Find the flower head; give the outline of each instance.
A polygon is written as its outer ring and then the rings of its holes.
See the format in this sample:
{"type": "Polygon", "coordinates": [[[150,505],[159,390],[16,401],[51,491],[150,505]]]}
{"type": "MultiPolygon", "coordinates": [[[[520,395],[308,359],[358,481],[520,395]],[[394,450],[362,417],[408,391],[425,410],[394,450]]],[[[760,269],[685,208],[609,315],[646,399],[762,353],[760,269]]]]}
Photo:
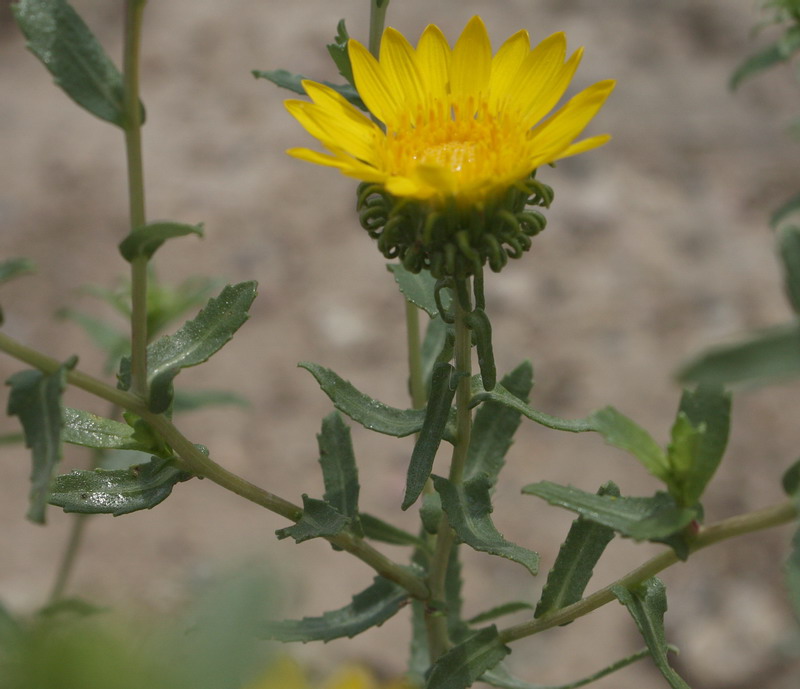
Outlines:
{"type": "MultiPolygon", "coordinates": [[[[370,190],[383,196],[389,206],[411,202],[431,213],[460,213],[463,217],[455,225],[475,225],[474,214],[501,207],[516,217],[527,203],[508,203],[509,193],[517,189],[528,199],[535,190],[526,184],[539,166],[598,147],[610,139],[607,134],[575,141],[612,92],[614,81],[603,81],[583,90],[550,115],[568,87],[581,58],[581,49],[567,59],[565,34],[557,32],[532,49],[527,31],[518,31],[503,44],[494,56],[485,25],[479,17],[472,17],[452,50],[439,28],[428,25],[415,48],[398,32],[390,27],[384,32],[378,60],[354,39],[347,44],[356,90],[379,125],[356,109],[335,90],[309,80],[302,83],[313,102],[290,100],[286,104],[290,112],[327,150],[327,154],[301,147],[288,150],[289,155],[317,164],[338,168],[343,174],[373,185],[370,190]]],[[[466,253],[467,262],[486,261],[485,251],[469,237],[467,244],[478,252],[477,258],[466,253]]],[[[409,268],[429,267],[431,258],[425,248],[421,265],[409,268]]],[[[394,248],[404,261],[408,247],[394,248]]],[[[419,245],[421,228],[409,238],[419,245]]],[[[438,232],[429,226],[428,240],[438,232]]],[[[387,222],[393,209],[386,209],[387,222]]]]}

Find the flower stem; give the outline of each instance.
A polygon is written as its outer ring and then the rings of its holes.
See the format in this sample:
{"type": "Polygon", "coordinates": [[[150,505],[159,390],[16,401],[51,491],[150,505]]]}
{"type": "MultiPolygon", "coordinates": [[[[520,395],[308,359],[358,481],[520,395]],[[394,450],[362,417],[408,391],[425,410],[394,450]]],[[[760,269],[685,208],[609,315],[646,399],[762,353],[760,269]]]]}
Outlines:
{"type": "Polygon", "coordinates": [[[426,401],[425,381],[423,375],[420,336],[419,309],[407,299],[405,305],[408,348],[409,378],[409,387],[413,408],[420,409],[425,407],[426,401]]]}
{"type": "Polygon", "coordinates": [[[389,3],[389,0],[370,0],[370,7],[369,51],[377,58],[379,53],[380,44],[385,24],[385,18],[389,3]]]}
{"type": "MultiPolygon", "coordinates": [[[[222,467],[204,454],[179,431],[169,419],[162,415],[150,412],[139,397],[113,387],[82,372],[72,370],[67,372],[67,382],[138,415],[174,450],[184,467],[193,474],[203,477],[244,498],[292,521],[298,521],[303,515],[302,508],[255,485],[222,467]]],[[[362,539],[350,533],[345,532],[327,539],[333,544],[352,554],[373,568],[382,576],[401,585],[415,598],[424,599],[429,598],[429,589],[425,582],[404,567],[390,560],[362,539]]],[[[0,332],[0,350],[48,374],[55,373],[61,365],[58,361],[26,346],[0,332]]]]}
{"type": "MultiPolygon", "coordinates": [[[[130,232],[144,225],[146,221],[144,184],[141,139],[141,113],[139,93],[139,62],[142,21],[146,0],[126,0],[125,41],[123,63],[123,98],[125,141],[127,162],[130,232]]],[[[147,256],[138,256],[131,261],[131,372],[133,392],[141,397],[146,396],[147,384],[147,362],[146,357],[147,337],[147,256]]]]}
{"type": "MultiPolygon", "coordinates": [[[[449,480],[457,485],[462,483],[465,464],[471,436],[472,414],[469,406],[470,396],[471,361],[471,333],[466,323],[467,312],[456,294],[454,289],[453,298],[455,314],[455,374],[458,378],[456,393],[456,436],[451,461],[449,480]]],[[[445,513],[443,513],[439,525],[434,552],[431,563],[429,582],[432,600],[436,602],[443,602],[446,598],[446,585],[447,571],[455,538],[445,513]]],[[[437,612],[428,613],[427,622],[429,650],[433,662],[451,646],[447,630],[447,616],[437,612]]],[[[468,294],[468,284],[465,290],[468,294]]]]}
{"type": "MultiPolygon", "coordinates": [[[[577,602],[539,619],[526,622],[501,631],[499,636],[503,643],[508,643],[575,620],[614,600],[613,587],[618,586],[631,587],[643,582],[665,569],[680,561],[672,549],[659,554],[614,582],[577,602]]],[[[757,511],[735,516],[700,529],[690,547],[692,553],[724,540],[786,523],[798,517],[798,506],[793,500],[786,501],[757,511]]]]}

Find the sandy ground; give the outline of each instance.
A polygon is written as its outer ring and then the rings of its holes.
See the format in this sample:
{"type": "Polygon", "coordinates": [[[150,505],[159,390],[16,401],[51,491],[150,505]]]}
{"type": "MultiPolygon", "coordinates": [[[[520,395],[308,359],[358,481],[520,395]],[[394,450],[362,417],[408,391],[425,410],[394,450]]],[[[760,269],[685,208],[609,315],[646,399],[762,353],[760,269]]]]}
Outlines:
{"type": "MultiPolygon", "coordinates": [[[[499,366],[505,370],[530,357],[537,368],[534,405],[558,415],[581,416],[610,402],[665,440],[679,395],[671,372],[693,352],[747,330],[789,319],[766,218],[772,209],[797,190],[797,147],[786,131],[797,110],[797,87],[784,69],[729,93],[725,81],[740,59],[758,45],[749,31],[758,18],[754,0],[438,0],[395,0],[389,22],[413,38],[434,21],[453,39],[473,13],[483,15],[496,44],[522,26],[539,39],[563,28],[573,47],[587,46],[576,89],[611,76],[620,84],[591,131],[613,133],[611,145],[542,173],[558,194],[545,231],[530,254],[487,282],[499,366]]],[[[148,110],[144,149],[149,217],[206,223],[206,239],[175,241],[156,257],[159,276],[172,282],[206,271],[230,281],[257,279],[261,288],[248,325],[209,365],[180,374],[186,387],[237,387],[252,403],[251,409],[196,413],[180,420],[180,427],[228,468],[293,500],[321,491],[314,434],[331,405],[296,361],[317,360],[385,402],[405,407],[403,308],[381,258],[354,219],[352,181],[285,157],[284,148],[311,142],[281,107],[285,94],[250,75],[250,70],[284,67],[324,79],[336,76],[323,48],[344,16],[354,37],[366,36],[366,2],[318,0],[268,3],[174,0],[149,4],[143,56],[143,94],[148,110]]],[[[77,326],[49,318],[65,305],[107,313],[79,289],[88,282],[109,286],[126,270],[115,246],[127,230],[122,135],[66,101],[24,46],[3,2],[0,17],[0,257],[28,255],[40,272],[4,287],[5,332],[62,359],[79,352],[83,369],[102,376],[102,358],[77,326]]],[[[270,562],[282,578],[289,615],[314,614],[343,604],[372,579],[369,569],[321,543],[276,542],[271,532],[287,524],[207,482],[192,481],[152,512],[92,520],[71,591],[123,605],[167,610],[209,573],[255,557],[270,562]]],[[[663,574],[671,592],[667,636],[683,650],[678,665],[693,688],[796,687],[796,666],[786,653],[795,628],[781,584],[781,565],[792,531],[785,528],[725,544],[663,574]]],[[[651,494],[657,484],[631,459],[594,437],[565,435],[525,425],[497,491],[496,524],[507,537],[540,551],[545,570],[552,562],[571,517],[518,494],[520,485],[544,478],[592,490],[611,477],[629,494],[651,494]]],[[[780,499],[779,476],[797,455],[798,433],[792,405],[800,391],[796,384],[739,394],[729,454],[706,498],[706,515],[712,521],[780,499]]],[[[29,464],[25,451],[3,448],[0,497],[0,598],[15,611],[32,610],[46,596],[71,518],[53,508],[46,529],[24,521],[29,464]]],[[[568,627],[518,643],[510,664],[527,681],[548,684],[573,679],[641,646],[632,623],[616,604],[568,627]]],[[[357,428],[352,431],[361,468],[363,508],[388,517],[401,500],[409,442],[377,437],[357,428]]],[[[296,649],[317,667],[357,657],[392,672],[403,668],[407,622],[402,614],[378,630],[350,641],[296,649]]],[[[544,579],[530,580],[519,566],[494,557],[466,558],[468,612],[475,613],[512,594],[535,601],[544,579]]],[[[74,2],[114,57],[120,54],[120,5],[78,0],[74,2]]],[[[597,570],[596,585],[606,584],[657,549],[615,542],[597,570]]],[[[597,683],[598,689],[643,689],[665,685],[654,669],[643,663],[597,683]]],[[[67,402],[104,413],[104,406],[70,391],[67,402]]],[[[86,456],[69,449],[66,465],[81,465],[86,456]]],[[[3,379],[20,367],[0,357],[3,379]]]]}

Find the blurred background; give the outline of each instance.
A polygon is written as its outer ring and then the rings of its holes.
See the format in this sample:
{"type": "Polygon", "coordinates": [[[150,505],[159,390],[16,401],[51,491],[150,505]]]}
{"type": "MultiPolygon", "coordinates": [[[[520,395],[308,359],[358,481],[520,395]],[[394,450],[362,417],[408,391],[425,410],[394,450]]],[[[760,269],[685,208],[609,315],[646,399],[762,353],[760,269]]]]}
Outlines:
{"type": "MultiPolygon", "coordinates": [[[[564,29],[573,48],[587,48],[572,91],[612,77],[619,85],[589,133],[612,132],[610,145],[540,172],[557,193],[546,230],[526,257],[486,280],[498,365],[503,371],[530,357],[537,373],[532,406],[570,418],[612,403],[666,442],[680,392],[672,377],[677,365],[703,348],[790,318],[767,220],[771,211],[798,190],[798,145],[788,131],[799,110],[798,87],[788,67],[773,70],[731,93],[726,83],[739,62],[775,35],[751,31],[761,17],[756,0],[393,0],[387,19],[414,43],[426,24],[437,23],[453,43],[472,14],[483,16],[496,46],[521,27],[536,41],[564,29]]],[[[382,259],[356,220],[352,179],[285,157],[284,148],[313,142],[282,107],[287,93],[252,77],[250,70],[284,68],[320,79],[338,79],[325,49],[343,16],[353,37],[367,41],[367,0],[302,0],[279,2],[170,0],[148,3],[142,58],[145,175],[149,218],[205,223],[206,237],[169,242],[155,257],[158,276],[168,283],[206,272],[228,281],[259,280],[260,294],[242,331],[210,364],[183,372],[176,383],[187,388],[236,388],[252,406],[200,411],[182,417],[177,425],[195,442],[206,444],[222,465],[293,501],[322,491],[315,434],[332,405],[297,361],[317,361],[389,405],[407,407],[403,305],[382,259]]],[[[127,208],[122,133],[79,109],[61,93],[25,46],[3,0],[0,15],[0,257],[29,256],[39,272],[4,286],[5,332],[62,360],[78,352],[85,371],[102,376],[104,357],[76,324],[51,318],[67,305],[113,319],[107,307],[80,290],[87,282],[112,288],[126,272],[116,245],[126,233],[127,208]]],[[[146,514],[92,518],[69,591],[113,606],[172,611],[204,580],[233,563],[265,561],[275,573],[288,616],[297,617],[344,605],[373,579],[368,567],[316,540],[297,546],[272,535],[287,523],[206,481],[179,484],[169,500],[146,514]]],[[[690,685],[704,689],[780,689],[797,686],[797,631],[781,582],[781,565],[793,531],[788,527],[718,545],[663,573],[670,596],[667,639],[682,649],[676,665],[690,685]]],[[[505,537],[541,552],[544,573],[552,563],[573,516],[519,494],[521,485],[545,478],[591,490],[613,478],[627,494],[651,494],[659,485],[634,460],[591,434],[572,436],[524,424],[496,493],[495,522],[505,537]]],[[[781,499],[780,476],[798,454],[797,383],[737,394],[729,453],[704,500],[711,522],[781,499]]],[[[49,591],[72,518],[51,507],[45,529],[25,521],[29,458],[24,449],[3,447],[0,489],[0,600],[16,613],[36,609],[49,591]]],[[[575,679],[643,646],[624,608],[611,604],[587,618],[516,644],[509,666],[526,681],[553,685],[575,679]]],[[[410,442],[353,429],[365,511],[393,517],[401,500],[410,442]]],[[[316,668],[357,658],[387,673],[403,671],[408,620],[404,613],[357,639],[291,649],[316,668]]],[[[467,614],[474,614],[509,596],[536,601],[546,576],[531,580],[523,568],[500,558],[465,556],[467,614]]],[[[72,2],[115,59],[121,54],[121,3],[72,2]]],[[[591,590],[611,581],[659,549],[615,541],[597,568],[591,590]]],[[[640,689],[665,685],[646,661],[597,683],[598,689],[640,689]]],[[[66,402],[105,415],[103,404],[70,390],[66,402]]],[[[86,466],[86,452],[66,451],[65,467],[86,466]]],[[[2,380],[22,366],[0,356],[2,380]]],[[[16,430],[15,419],[0,419],[2,432],[16,430]]],[[[414,530],[412,509],[400,519],[414,530]]]]}

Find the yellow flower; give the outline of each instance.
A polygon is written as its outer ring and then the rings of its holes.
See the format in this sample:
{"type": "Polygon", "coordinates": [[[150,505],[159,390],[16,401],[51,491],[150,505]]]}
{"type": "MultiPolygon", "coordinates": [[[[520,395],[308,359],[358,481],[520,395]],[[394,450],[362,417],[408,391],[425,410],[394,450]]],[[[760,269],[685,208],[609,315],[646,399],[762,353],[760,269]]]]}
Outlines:
{"type": "Polygon", "coordinates": [[[356,89],[372,115],[384,125],[376,124],[329,87],[310,81],[302,82],[313,103],[291,99],[285,104],[292,115],[328,150],[327,154],[304,148],[289,149],[288,154],[306,161],[336,168],[349,177],[380,185],[392,196],[426,202],[433,208],[479,206],[504,194],[509,188],[526,179],[539,166],[601,146],[611,137],[602,135],[575,141],[603,104],[615,85],[613,81],[602,81],[582,91],[548,117],[565,92],[580,61],[582,49],[567,59],[565,34],[557,32],[532,49],[527,31],[520,31],[509,38],[494,56],[484,22],[478,17],[472,17],[452,50],[438,27],[428,25],[415,50],[402,35],[391,27],[384,32],[378,61],[358,41],[350,40],[348,47],[356,89]]]}

